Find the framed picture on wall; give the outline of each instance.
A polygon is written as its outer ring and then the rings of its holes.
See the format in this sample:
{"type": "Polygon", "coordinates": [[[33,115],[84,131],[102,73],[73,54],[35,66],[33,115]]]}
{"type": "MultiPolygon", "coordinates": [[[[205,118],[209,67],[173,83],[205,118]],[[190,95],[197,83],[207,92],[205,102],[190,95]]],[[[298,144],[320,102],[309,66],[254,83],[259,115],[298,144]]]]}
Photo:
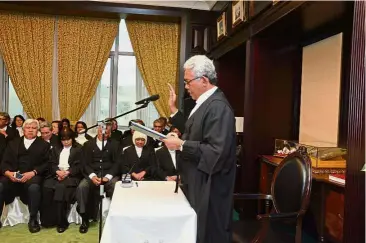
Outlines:
{"type": "Polygon", "coordinates": [[[217,38],[218,40],[222,38],[227,35],[226,22],[226,12],[223,12],[217,20],[217,38]]]}
{"type": "Polygon", "coordinates": [[[245,6],[244,1],[238,0],[240,1],[233,1],[232,4],[232,26],[234,27],[241,23],[246,21],[247,19],[246,9],[245,6]]]}

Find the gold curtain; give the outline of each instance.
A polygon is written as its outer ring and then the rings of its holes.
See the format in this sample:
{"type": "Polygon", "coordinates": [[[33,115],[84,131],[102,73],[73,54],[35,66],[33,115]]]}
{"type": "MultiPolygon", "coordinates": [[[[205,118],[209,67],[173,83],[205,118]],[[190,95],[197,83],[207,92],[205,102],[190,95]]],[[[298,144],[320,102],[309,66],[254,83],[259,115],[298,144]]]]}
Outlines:
{"type": "Polygon", "coordinates": [[[127,18],[126,23],[133,49],[135,53],[137,64],[142,76],[145,85],[150,95],[155,94],[160,94],[160,99],[154,102],[155,106],[159,112],[160,116],[169,117],[170,113],[168,105],[169,92],[167,83],[170,83],[177,91],[178,85],[179,57],[180,27],[178,23],[158,22],[150,22],[138,20],[128,20],[127,18]]]}
{"type": "Polygon", "coordinates": [[[27,115],[32,118],[43,117],[47,120],[52,120],[52,70],[55,18],[50,16],[0,12],[0,51],[2,55],[13,85],[27,115]]]}
{"type": "Polygon", "coordinates": [[[73,124],[82,116],[95,93],[109,56],[110,51],[117,33],[120,20],[83,18],[79,17],[60,17],[57,22],[58,40],[58,88],[60,111],[61,118],[67,117],[73,124]]]}

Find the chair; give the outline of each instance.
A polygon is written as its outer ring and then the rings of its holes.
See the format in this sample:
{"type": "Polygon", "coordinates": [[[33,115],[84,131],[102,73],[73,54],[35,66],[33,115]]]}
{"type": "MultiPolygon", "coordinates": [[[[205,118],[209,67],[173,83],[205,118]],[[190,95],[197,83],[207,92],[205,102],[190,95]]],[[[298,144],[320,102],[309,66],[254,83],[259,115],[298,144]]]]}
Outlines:
{"type": "MultiPolygon", "coordinates": [[[[28,206],[23,203],[17,196],[13,202],[9,204],[4,206],[3,213],[0,220],[3,226],[13,226],[19,224],[27,224],[29,220],[29,215],[28,206]]],[[[77,212],[76,208],[78,203],[76,201],[75,204],[71,205],[71,209],[67,219],[69,223],[81,224],[82,221],[80,216],[77,212]]],[[[105,220],[108,214],[111,202],[111,198],[103,197],[103,220],[105,220]]]]}
{"type": "Polygon", "coordinates": [[[294,242],[292,235],[285,231],[280,229],[278,222],[281,221],[285,223],[291,222],[296,223],[295,243],[300,243],[302,240],[302,220],[308,207],[310,198],[312,177],[311,162],[305,147],[300,147],[298,151],[287,156],[275,170],[273,180],[271,183],[271,195],[257,194],[234,194],[234,202],[238,200],[268,200],[272,201],[272,209],[270,213],[257,215],[257,220],[248,221],[244,220],[233,222],[233,243],[256,242],[294,242]]]}

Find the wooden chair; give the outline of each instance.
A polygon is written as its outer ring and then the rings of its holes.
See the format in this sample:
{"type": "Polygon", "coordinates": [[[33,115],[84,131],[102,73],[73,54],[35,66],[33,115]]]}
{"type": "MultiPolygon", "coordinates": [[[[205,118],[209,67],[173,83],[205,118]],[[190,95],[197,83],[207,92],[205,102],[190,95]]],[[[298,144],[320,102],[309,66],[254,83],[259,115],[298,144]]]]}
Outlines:
{"type": "Polygon", "coordinates": [[[261,214],[257,216],[257,220],[242,220],[233,222],[233,243],[262,242],[273,242],[277,243],[284,242],[293,242],[300,243],[302,240],[302,219],[308,207],[310,198],[312,177],[311,165],[311,161],[307,154],[306,147],[300,147],[298,151],[287,156],[275,170],[273,180],[271,183],[271,195],[257,194],[234,194],[234,202],[238,200],[268,200],[272,201],[272,211],[268,214],[261,214]],[[279,221],[296,223],[296,228],[295,241],[293,235],[283,230],[278,230],[278,223],[279,221]]]}

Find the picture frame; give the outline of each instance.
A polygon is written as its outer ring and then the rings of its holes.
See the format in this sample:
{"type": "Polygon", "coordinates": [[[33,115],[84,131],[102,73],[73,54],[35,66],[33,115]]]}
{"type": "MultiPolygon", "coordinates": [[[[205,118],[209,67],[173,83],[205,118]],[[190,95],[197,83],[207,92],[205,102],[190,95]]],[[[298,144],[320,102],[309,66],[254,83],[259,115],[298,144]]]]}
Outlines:
{"type": "Polygon", "coordinates": [[[226,18],[226,12],[223,12],[217,20],[217,39],[219,40],[223,38],[223,37],[227,35],[226,18]]]}
{"type": "Polygon", "coordinates": [[[237,1],[233,1],[232,4],[232,26],[233,28],[240,24],[241,23],[247,21],[246,6],[246,5],[243,0],[239,0],[237,1]]]}

